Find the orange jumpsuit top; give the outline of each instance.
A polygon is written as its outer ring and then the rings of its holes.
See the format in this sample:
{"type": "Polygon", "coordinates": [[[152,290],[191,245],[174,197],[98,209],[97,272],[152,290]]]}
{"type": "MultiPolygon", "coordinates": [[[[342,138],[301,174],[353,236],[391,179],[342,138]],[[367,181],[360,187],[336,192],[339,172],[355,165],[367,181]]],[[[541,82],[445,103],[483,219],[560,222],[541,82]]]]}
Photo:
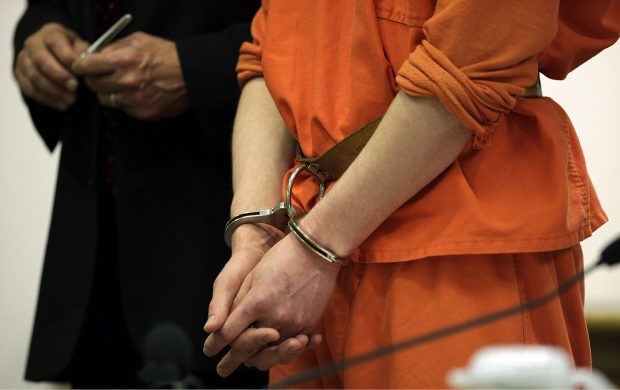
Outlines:
{"type": "MultiPolygon", "coordinates": [[[[254,42],[242,45],[238,73],[241,84],[253,77],[263,76],[284,120],[306,156],[315,157],[374,118],[384,114],[399,89],[413,96],[436,96],[451,114],[475,132],[472,141],[448,169],[388,218],[361,246],[361,262],[402,261],[440,255],[547,251],[570,247],[589,235],[607,220],[592,187],[576,134],[565,112],[550,98],[526,99],[518,97],[536,80],[539,71],[551,78],[560,78],[615,41],[620,33],[620,2],[612,0],[532,0],[510,1],[482,0],[264,0],[252,24],[254,42]]],[[[309,177],[296,183],[293,194],[299,205],[308,211],[316,201],[317,185],[309,177]]]]}

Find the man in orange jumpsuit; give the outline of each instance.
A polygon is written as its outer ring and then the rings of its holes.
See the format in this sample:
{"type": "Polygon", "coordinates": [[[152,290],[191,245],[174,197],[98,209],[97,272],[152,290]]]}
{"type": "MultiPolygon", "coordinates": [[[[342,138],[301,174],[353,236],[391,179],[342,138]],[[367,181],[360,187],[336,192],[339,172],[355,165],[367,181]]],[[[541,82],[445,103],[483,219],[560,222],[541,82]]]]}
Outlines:
{"type": "MultiPolygon", "coordinates": [[[[316,157],[374,118],[384,116],[377,130],[341,178],[330,184],[324,199],[317,201],[317,185],[309,173],[298,176],[290,192],[295,206],[306,213],[298,226],[323,248],[352,261],[346,266],[326,261],[302,244],[298,234],[286,234],[262,224],[241,225],[232,236],[233,255],[216,281],[206,331],[205,353],[212,356],[227,345],[233,346],[218,367],[224,377],[242,363],[271,370],[272,381],[320,364],[349,357],[538,298],[584,267],[579,243],[607,220],[591,185],[576,134],[564,111],[551,98],[524,98],[526,88],[535,83],[540,72],[558,79],[617,40],[620,30],[620,1],[610,0],[580,1],[538,0],[503,2],[488,0],[345,0],[333,1],[265,0],[253,23],[254,42],[243,45],[238,68],[239,80],[244,87],[233,134],[234,197],[231,214],[271,207],[281,201],[282,176],[289,177],[297,143],[303,156],[316,157]]],[[[540,308],[345,370],[302,385],[312,387],[445,387],[445,373],[453,367],[465,365],[470,355],[484,345],[507,343],[559,345],[571,354],[577,366],[590,366],[589,342],[583,311],[583,283],[540,308]]]]}

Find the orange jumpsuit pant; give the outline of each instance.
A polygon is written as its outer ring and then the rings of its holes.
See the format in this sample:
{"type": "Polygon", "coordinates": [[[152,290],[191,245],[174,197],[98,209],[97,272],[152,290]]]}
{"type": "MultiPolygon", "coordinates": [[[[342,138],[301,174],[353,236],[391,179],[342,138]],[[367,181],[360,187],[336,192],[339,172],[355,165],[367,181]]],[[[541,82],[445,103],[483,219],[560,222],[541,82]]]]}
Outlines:
{"type": "MultiPolygon", "coordinates": [[[[538,253],[442,256],[406,262],[365,264],[353,263],[342,268],[335,292],[317,330],[325,339],[316,349],[308,351],[288,365],[277,366],[271,370],[270,383],[276,383],[290,375],[338,360],[354,357],[388,345],[454,325],[533,300],[547,293],[583,269],[583,259],[580,245],[568,249],[538,253]]],[[[305,388],[447,388],[446,375],[453,368],[466,366],[472,353],[485,346],[500,344],[544,344],[562,346],[573,358],[576,366],[589,366],[591,362],[587,329],[583,312],[584,289],[583,281],[550,302],[534,310],[511,316],[498,321],[398,352],[392,355],[351,367],[335,374],[296,385],[305,388]]]]}

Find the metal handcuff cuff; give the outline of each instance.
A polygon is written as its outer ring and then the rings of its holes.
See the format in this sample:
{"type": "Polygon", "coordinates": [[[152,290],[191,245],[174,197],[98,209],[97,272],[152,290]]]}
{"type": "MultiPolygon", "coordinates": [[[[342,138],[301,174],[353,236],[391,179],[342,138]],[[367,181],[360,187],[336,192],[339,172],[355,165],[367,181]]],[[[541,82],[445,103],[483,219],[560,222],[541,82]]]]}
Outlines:
{"type": "Polygon", "coordinates": [[[336,180],[342,175],[364,147],[381,121],[381,117],[378,117],[355,131],[317,157],[308,158],[303,156],[300,146],[297,147],[297,161],[301,163],[292,173],[287,183],[285,201],[270,209],[253,211],[239,214],[228,221],[225,228],[225,241],[230,248],[233,231],[239,226],[248,223],[265,223],[273,226],[284,232],[288,230],[304,245],[310,250],[328,262],[346,264],[347,259],[356,260],[359,256],[359,249],[355,250],[345,258],[322,246],[302,230],[299,224],[299,219],[295,218],[297,211],[291,202],[292,187],[297,177],[301,172],[308,171],[319,185],[319,200],[323,199],[327,181],[336,180]]]}
{"type": "Polygon", "coordinates": [[[225,241],[230,249],[233,232],[241,225],[251,223],[264,223],[275,227],[284,232],[289,231],[305,246],[323,259],[331,263],[337,263],[346,264],[346,258],[338,255],[329,249],[322,246],[303,231],[299,225],[299,219],[296,219],[297,209],[291,204],[292,188],[297,177],[301,172],[306,171],[310,173],[319,186],[319,201],[323,198],[325,192],[326,184],[329,180],[329,174],[321,169],[320,165],[312,163],[307,163],[299,166],[293,171],[287,183],[285,201],[280,203],[272,208],[247,212],[242,213],[230,219],[225,226],[225,241]]]}

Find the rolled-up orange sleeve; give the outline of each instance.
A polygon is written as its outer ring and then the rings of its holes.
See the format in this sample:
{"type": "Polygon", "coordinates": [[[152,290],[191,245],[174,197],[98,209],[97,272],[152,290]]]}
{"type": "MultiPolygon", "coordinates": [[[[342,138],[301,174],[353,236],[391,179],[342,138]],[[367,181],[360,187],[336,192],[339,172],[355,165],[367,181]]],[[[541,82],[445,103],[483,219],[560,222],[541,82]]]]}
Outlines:
{"type": "Polygon", "coordinates": [[[252,21],[251,31],[253,42],[244,42],[240,49],[239,59],[236,68],[238,81],[241,88],[249,80],[253,78],[262,76],[263,72],[262,61],[262,45],[264,41],[265,31],[267,19],[267,0],[263,0],[262,5],[257,12],[252,21]]]}
{"type": "Polygon", "coordinates": [[[427,20],[423,27],[424,39],[409,56],[399,71],[396,80],[402,90],[412,96],[436,96],[448,111],[467,127],[474,131],[477,147],[486,144],[491,130],[502,114],[508,112],[515,106],[517,97],[523,94],[525,88],[533,84],[538,76],[537,54],[550,44],[556,35],[559,4],[559,0],[532,0],[510,1],[484,0],[438,0],[433,16],[427,20]]]}
{"type": "Polygon", "coordinates": [[[556,39],[539,57],[541,72],[551,79],[564,79],[573,70],[591,58],[599,52],[615,43],[620,35],[620,0],[563,0],[560,12],[558,31],[556,39]]]}

